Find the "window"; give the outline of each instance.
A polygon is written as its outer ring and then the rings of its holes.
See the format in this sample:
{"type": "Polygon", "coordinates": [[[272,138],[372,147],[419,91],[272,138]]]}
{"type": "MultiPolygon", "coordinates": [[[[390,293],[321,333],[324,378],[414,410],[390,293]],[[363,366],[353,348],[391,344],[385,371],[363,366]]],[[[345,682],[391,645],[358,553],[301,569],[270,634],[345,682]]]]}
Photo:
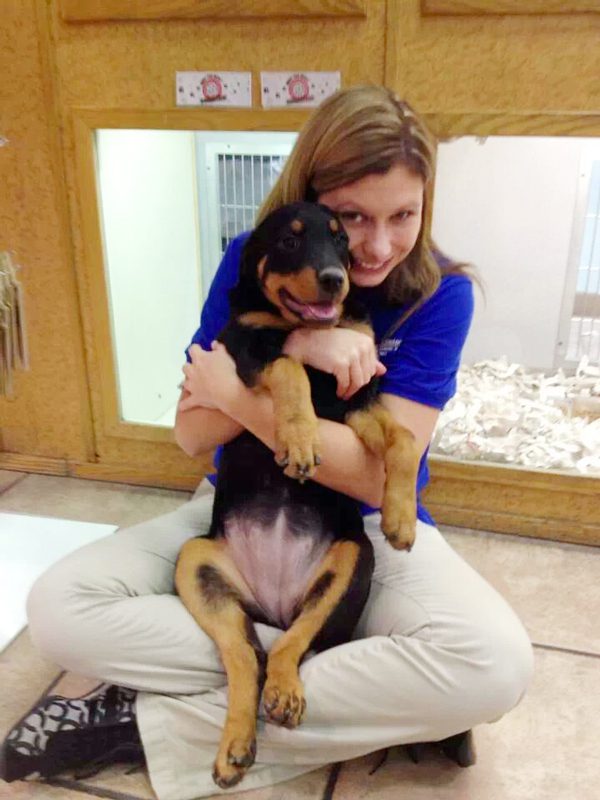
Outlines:
{"type": "Polygon", "coordinates": [[[230,241],[240,233],[253,227],[257,211],[279,175],[296,139],[296,133],[240,132],[199,132],[195,133],[201,249],[202,285],[207,291],[223,254],[230,241]]]}
{"type": "Polygon", "coordinates": [[[570,322],[569,337],[566,357],[567,361],[577,361],[586,356],[593,363],[600,363],[600,159],[589,162],[583,173],[588,179],[588,187],[585,205],[585,216],[577,269],[576,287],[570,322]]]}

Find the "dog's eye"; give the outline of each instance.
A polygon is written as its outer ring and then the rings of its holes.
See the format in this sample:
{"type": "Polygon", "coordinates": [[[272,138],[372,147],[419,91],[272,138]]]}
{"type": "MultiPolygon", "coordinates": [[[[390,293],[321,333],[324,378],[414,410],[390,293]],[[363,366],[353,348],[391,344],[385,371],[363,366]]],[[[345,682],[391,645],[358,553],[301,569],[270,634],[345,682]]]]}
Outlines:
{"type": "Polygon", "coordinates": [[[335,233],[333,235],[334,241],[338,244],[343,246],[347,246],[349,242],[348,236],[344,230],[340,229],[335,233]]]}
{"type": "Polygon", "coordinates": [[[290,236],[286,236],[280,241],[280,245],[285,251],[291,252],[297,250],[300,245],[300,240],[296,237],[290,236]]]}

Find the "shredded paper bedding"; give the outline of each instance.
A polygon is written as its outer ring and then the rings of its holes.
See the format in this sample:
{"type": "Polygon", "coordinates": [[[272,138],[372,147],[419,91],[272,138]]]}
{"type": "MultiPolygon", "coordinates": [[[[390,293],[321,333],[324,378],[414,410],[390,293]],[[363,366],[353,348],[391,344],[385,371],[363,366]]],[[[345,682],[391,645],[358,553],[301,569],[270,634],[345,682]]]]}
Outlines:
{"type": "Polygon", "coordinates": [[[497,360],[487,360],[459,369],[457,393],[439,417],[430,452],[462,460],[474,460],[519,465],[523,467],[572,471],[579,474],[600,476],[600,368],[589,363],[587,358],[582,359],[574,374],[568,376],[562,369],[551,375],[532,371],[503,357],[497,360]]]}

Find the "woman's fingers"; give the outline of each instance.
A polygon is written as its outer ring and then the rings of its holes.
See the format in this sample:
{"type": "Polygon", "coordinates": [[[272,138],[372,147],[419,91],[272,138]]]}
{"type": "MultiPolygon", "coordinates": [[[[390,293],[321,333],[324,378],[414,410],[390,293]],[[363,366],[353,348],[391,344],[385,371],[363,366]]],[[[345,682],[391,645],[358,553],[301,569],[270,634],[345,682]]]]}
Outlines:
{"type": "Polygon", "coordinates": [[[192,364],[194,364],[198,361],[198,357],[204,353],[203,349],[197,344],[195,343],[188,348],[188,351],[192,364]]]}
{"type": "Polygon", "coordinates": [[[376,357],[374,347],[370,346],[364,348],[361,353],[361,364],[364,381],[364,384],[368,383],[376,372],[376,357]]]}
{"type": "Polygon", "coordinates": [[[375,349],[370,342],[369,345],[361,348],[353,354],[348,368],[349,374],[349,381],[346,386],[345,391],[341,392],[341,387],[338,381],[338,395],[347,400],[357,391],[364,386],[369,383],[373,376],[385,374],[386,370],[385,366],[378,361],[375,349]]]}
{"type": "Polygon", "coordinates": [[[349,399],[356,392],[370,380],[370,376],[368,377],[363,368],[361,362],[358,360],[352,364],[350,372],[351,374],[351,383],[346,395],[345,399],[349,399]]]}
{"type": "Polygon", "coordinates": [[[343,363],[338,365],[334,373],[337,381],[337,396],[341,398],[345,397],[349,389],[351,383],[350,364],[348,363],[343,363]]]}

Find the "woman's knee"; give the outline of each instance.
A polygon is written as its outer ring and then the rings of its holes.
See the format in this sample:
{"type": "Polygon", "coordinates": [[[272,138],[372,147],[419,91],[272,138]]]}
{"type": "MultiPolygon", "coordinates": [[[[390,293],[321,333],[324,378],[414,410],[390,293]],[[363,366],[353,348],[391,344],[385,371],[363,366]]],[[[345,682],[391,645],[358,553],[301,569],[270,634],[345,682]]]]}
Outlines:
{"type": "Polygon", "coordinates": [[[208,524],[211,502],[211,497],[184,504],[176,511],[111,535],[78,549],[52,566],[36,580],[28,596],[27,610],[30,632],[33,642],[44,655],[64,666],[72,667],[68,662],[74,654],[97,650],[110,638],[117,639],[121,602],[144,596],[171,594],[174,590],[173,581],[174,566],[181,543],[195,534],[204,532],[208,524]],[[99,630],[112,626],[113,630],[99,630]]]}
{"type": "Polygon", "coordinates": [[[89,638],[88,625],[85,620],[77,586],[72,574],[64,570],[60,562],[52,566],[34,582],[27,599],[27,615],[30,636],[34,644],[43,656],[65,668],[73,668],[68,655],[82,652],[85,648],[84,640],[89,638]]]}
{"type": "Polygon", "coordinates": [[[467,682],[466,688],[467,694],[477,698],[480,717],[479,722],[494,722],[518,705],[530,684],[533,673],[534,658],[532,644],[523,626],[515,619],[515,624],[509,628],[505,627],[502,631],[494,631],[493,626],[479,633],[478,642],[473,648],[470,661],[475,670],[468,670],[471,676],[467,682]]]}
{"type": "Polygon", "coordinates": [[[522,699],[531,682],[534,668],[534,658],[533,647],[529,637],[524,628],[520,625],[513,631],[511,636],[501,640],[494,646],[495,666],[494,674],[498,695],[499,714],[490,719],[490,722],[495,720],[515,707],[522,699]]]}

